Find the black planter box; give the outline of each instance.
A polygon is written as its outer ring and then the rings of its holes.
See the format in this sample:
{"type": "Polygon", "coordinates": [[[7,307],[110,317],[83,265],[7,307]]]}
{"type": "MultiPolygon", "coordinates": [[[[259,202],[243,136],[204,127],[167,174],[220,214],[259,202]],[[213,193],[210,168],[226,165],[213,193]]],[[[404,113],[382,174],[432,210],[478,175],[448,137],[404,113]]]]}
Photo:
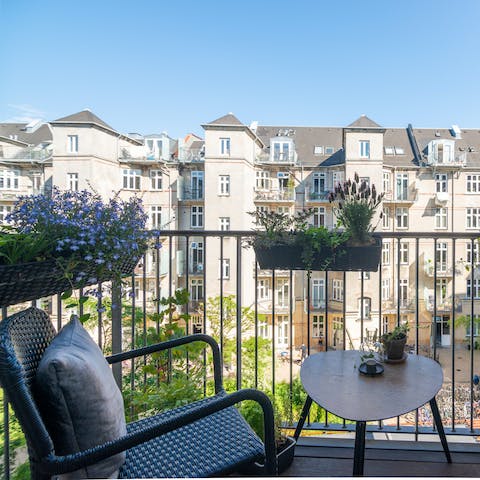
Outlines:
{"type": "MultiPolygon", "coordinates": [[[[69,280],[65,278],[64,273],[54,260],[46,260],[46,261],[0,266],[0,307],[4,307],[49,296],[69,290],[72,286],[69,280]]],[[[96,278],[94,282],[87,279],[95,277],[96,264],[84,262],[74,269],[72,277],[81,272],[86,273],[87,280],[80,285],[74,283],[75,288],[83,287],[110,280],[107,274],[102,278],[96,278]]],[[[119,266],[122,274],[127,275],[132,273],[140,257],[136,256],[124,256],[119,266]]]]}
{"type": "MultiPolygon", "coordinates": [[[[336,253],[331,263],[327,266],[326,270],[333,271],[378,271],[381,255],[382,244],[380,238],[375,238],[375,244],[363,246],[343,246],[339,249],[341,252],[336,253]]],[[[302,245],[277,245],[270,248],[264,248],[254,247],[257,260],[261,269],[276,269],[299,270],[305,270],[305,266],[302,258],[302,245]]],[[[325,270],[324,266],[326,259],[332,256],[331,250],[323,252],[318,252],[314,257],[311,270],[325,270]]]]}

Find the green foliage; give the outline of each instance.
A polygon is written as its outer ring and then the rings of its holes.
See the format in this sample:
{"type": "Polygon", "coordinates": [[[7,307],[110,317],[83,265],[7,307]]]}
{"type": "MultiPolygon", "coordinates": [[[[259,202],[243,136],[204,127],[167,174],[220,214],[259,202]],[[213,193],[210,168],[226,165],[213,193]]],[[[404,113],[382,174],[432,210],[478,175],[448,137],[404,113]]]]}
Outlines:
{"type": "Polygon", "coordinates": [[[397,326],[391,331],[383,334],[380,338],[381,342],[384,344],[394,340],[400,340],[406,337],[408,333],[409,329],[409,327],[408,323],[404,323],[402,324],[397,326]]]}
{"type": "MultiPolygon", "coordinates": [[[[126,416],[129,421],[147,413],[158,413],[190,403],[201,398],[203,391],[203,384],[206,374],[203,359],[204,343],[195,342],[191,344],[175,348],[168,351],[156,352],[143,359],[138,359],[134,362],[133,369],[129,374],[124,376],[124,399],[126,416]],[[127,388],[131,384],[132,376],[136,387],[131,391],[127,388]]],[[[188,302],[189,292],[182,289],[176,291],[173,296],[162,298],[158,300],[161,306],[160,312],[146,315],[148,326],[144,336],[142,322],[143,314],[136,315],[136,347],[154,344],[181,337],[185,335],[185,324],[191,316],[180,312],[180,308],[188,302]]]]}
{"type": "Polygon", "coordinates": [[[256,224],[262,228],[247,243],[256,248],[271,248],[279,245],[296,246],[301,253],[305,270],[311,270],[313,260],[316,254],[321,253],[322,257],[322,269],[327,269],[335,257],[343,254],[342,245],[350,236],[337,230],[328,230],[325,226],[315,227],[308,225],[308,219],[313,215],[314,209],[304,209],[292,215],[273,211],[261,211],[249,212],[255,219],[256,224]]]}
{"type": "Polygon", "coordinates": [[[371,239],[371,234],[375,228],[371,223],[377,207],[381,204],[384,193],[378,195],[374,184],[370,187],[365,181],[360,182],[359,175],[355,173],[353,183],[350,179],[343,183],[336,186],[334,191],[329,195],[329,201],[334,204],[333,209],[338,221],[339,225],[344,227],[350,236],[352,244],[362,244],[369,243],[371,239]]]}
{"type": "Polygon", "coordinates": [[[13,264],[31,262],[44,260],[52,252],[54,245],[54,241],[49,235],[44,232],[36,233],[22,233],[12,226],[4,225],[0,227],[0,264],[13,264]]]}
{"type": "MultiPolygon", "coordinates": [[[[26,441],[23,432],[17,419],[11,407],[9,407],[9,434],[10,440],[9,444],[10,450],[10,465],[12,465],[16,455],[16,449],[17,449],[26,445],[26,441]]],[[[4,454],[5,426],[2,421],[0,424],[0,457],[3,459],[4,454]]],[[[2,461],[0,464],[0,478],[3,478],[4,474],[4,465],[2,461]]],[[[4,407],[3,396],[3,389],[0,389],[0,402],[4,407]]],[[[2,416],[3,418],[3,411],[2,416]]]]}
{"type": "Polygon", "coordinates": [[[14,471],[11,476],[12,480],[30,480],[31,477],[30,472],[30,466],[28,461],[18,466],[14,471]]]}

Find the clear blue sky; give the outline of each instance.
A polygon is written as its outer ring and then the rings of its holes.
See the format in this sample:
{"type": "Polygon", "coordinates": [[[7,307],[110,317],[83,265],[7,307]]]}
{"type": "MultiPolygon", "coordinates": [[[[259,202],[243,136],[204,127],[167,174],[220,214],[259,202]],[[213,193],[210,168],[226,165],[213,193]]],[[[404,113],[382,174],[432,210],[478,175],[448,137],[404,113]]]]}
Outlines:
{"type": "Polygon", "coordinates": [[[454,122],[463,127],[480,127],[480,0],[294,0],[188,1],[180,0],[0,0],[0,121],[40,116],[50,121],[88,107],[118,131],[148,133],[166,131],[174,137],[190,132],[203,133],[200,125],[231,111],[246,123],[257,120],[262,124],[289,125],[346,125],[364,113],[384,126],[449,126],[454,122]]]}

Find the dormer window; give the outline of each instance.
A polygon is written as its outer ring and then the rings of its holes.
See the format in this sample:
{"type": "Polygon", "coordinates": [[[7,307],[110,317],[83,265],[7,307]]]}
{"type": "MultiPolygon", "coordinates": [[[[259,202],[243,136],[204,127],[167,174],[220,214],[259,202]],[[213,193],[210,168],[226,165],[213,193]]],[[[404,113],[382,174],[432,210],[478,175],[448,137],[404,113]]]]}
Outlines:
{"type": "Polygon", "coordinates": [[[331,155],[333,154],[335,150],[334,147],[330,146],[326,146],[324,151],[325,153],[325,155],[331,155]]]}
{"type": "Polygon", "coordinates": [[[288,161],[290,154],[290,142],[274,142],[273,145],[273,149],[274,161],[288,161]]]}
{"type": "Polygon", "coordinates": [[[289,163],[294,161],[294,144],[292,139],[284,137],[282,138],[276,137],[270,140],[270,160],[274,162],[289,162],[289,163]]]}
{"type": "Polygon", "coordinates": [[[404,155],[405,153],[404,148],[400,147],[395,147],[395,154],[398,155],[404,155]]]}
{"type": "Polygon", "coordinates": [[[323,155],[324,151],[324,150],[323,146],[319,146],[318,145],[314,146],[314,155],[323,155]]]}
{"type": "Polygon", "coordinates": [[[386,146],[384,147],[385,153],[385,155],[394,155],[395,152],[394,147],[390,146],[386,146]]]}
{"type": "Polygon", "coordinates": [[[359,143],[359,152],[360,158],[370,158],[370,141],[366,140],[360,140],[359,143]]]}
{"type": "Polygon", "coordinates": [[[455,159],[454,154],[454,141],[450,140],[433,140],[429,143],[427,148],[428,156],[428,164],[445,164],[454,163],[455,159]]]}

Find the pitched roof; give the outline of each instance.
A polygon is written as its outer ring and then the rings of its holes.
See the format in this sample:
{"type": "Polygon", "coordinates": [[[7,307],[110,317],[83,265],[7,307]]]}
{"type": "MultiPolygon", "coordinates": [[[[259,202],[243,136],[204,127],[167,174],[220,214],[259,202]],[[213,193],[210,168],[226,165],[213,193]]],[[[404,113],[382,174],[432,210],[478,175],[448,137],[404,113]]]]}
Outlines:
{"type": "Polygon", "coordinates": [[[101,126],[110,130],[114,130],[114,129],[89,110],[85,108],[85,110],[65,117],[59,118],[53,122],[62,122],[69,123],[67,122],[76,123],[93,123],[101,126]]]}
{"type": "Polygon", "coordinates": [[[208,123],[208,125],[243,125],[243,124],[236,116],[231,113],[228,113],[228,114],[221,117],[213,121],[208,123]]]}
{"type": "Polygon", "coordinates": [[[361,116],[347,127],[360,128],[380,128],[382,127],[365,115],[361,115],[361,116]]]}
{"type": "Polygon", "coordinates": [[[26,130],[27,123],[0,123],[0,136],[9,139],[10,137],[17,138],[18,141],[29,145],[37,145],[41,143],[52,141],[52,134],[48,124],[43,124],[31,132],[26,130]]]}

